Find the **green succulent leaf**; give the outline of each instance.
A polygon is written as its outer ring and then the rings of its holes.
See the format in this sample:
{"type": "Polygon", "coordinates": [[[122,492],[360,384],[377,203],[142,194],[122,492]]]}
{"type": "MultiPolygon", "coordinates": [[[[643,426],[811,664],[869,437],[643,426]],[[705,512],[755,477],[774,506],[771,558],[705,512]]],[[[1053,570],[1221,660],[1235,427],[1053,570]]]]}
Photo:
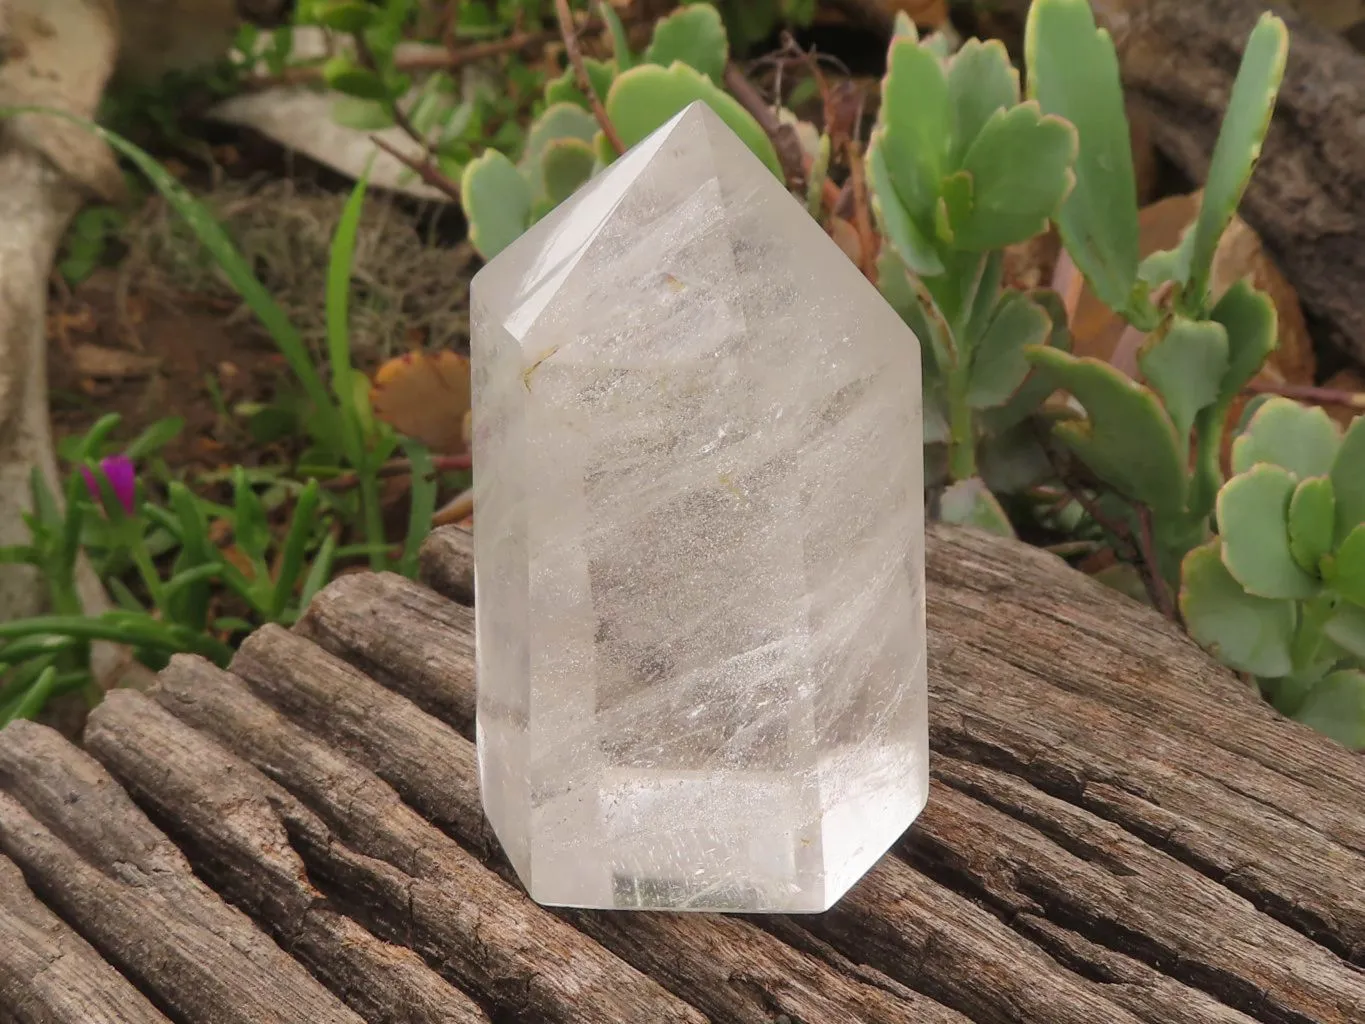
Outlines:
{"type": "Polygon", "coordinates": [[[952,131],[953,112],[949,105],[948,83],[940,60],[912,38],[898,38],[892,41],[888,57],[888,71],[882,86],[883,103],[879,124],[883,136],[882,151],[891,184],[910,217],[924,234],[933,223],[941,182],[945,174],[952,131]]]}
{"type": "Polygon", "coordinates": [[[469,237],[472,245],[485,260],[490,260],[524,233],[530,225],[532,208],[535,200],[531,185],[506,156],[497,150],[490,149],[466,166],[461,183],[462,206],[469,224],[469,237]]]}
{"type": "MultiPolygon", "coordinates": [[[[544,97],[547,104],[570,103],[577,105],[586,111],[590,110],[590,102],[579,87],[575,70],[571,65],[555,78],[547,82],[544,97]]],[[[584,58],[585,71],[592,88],[603,103],[618,72],[614,62],[604,61],[593,58],[584,58]]]]}
{"type": "MultiPolygon", "coordinates": [[[[991,434],[1002,434],[1013,429],[1034,413],[1054,390],[1055,384],[1044,374],[1034,373],[1026,378],[1022,386],[1004,403],[996,407],[979,410],[978,415],[985,430],[991,434]]],[[[1050,332],[1046,342],[1048,346],[1061,352],[1070,353],[1072,345],[1067,312],[1059,294],[1049,289],[1037,289],[1029,293],[1029,297],[1049,314],[1051,321],[1050,332]]]]}
{"type": "Polygon", "coordinates": [[[729,58],[729,46],[725,26],[717,9],[709,4],[694,4],[679,9],[657,22],[651,43],[644,56],[646,62],[666,67],[678,60],[707,75],[717,86],[722,84],[726,65],[729,58]]]}
{"type": "Polygon", "coordinates": [[[1218,401],[1221,381],[1228,367],[1228,340],[1225,328],[1217,322],[1174,318],[1164,333],[1157,332],[1143,346],[1136,360],[1146,381],[1162,399],[1182,442],[1187,439],[1198,413],[1218,401]]]}
{"type": "Polygon", "coordinates": [[[1317,575],[1322,558],[1331,552],[1334,544],[1335,502],[1331,481],[1324,476],[1302,479],[1294,491],[1289,507],[1288,526],[1290,550],[1296,562],[1306,573],[1317,575]]]}
{"type": "Polygon", "coordinates": [[[1179,605],[1191,636],[1229,667],[1263,677],[1276,678],[1288,675],[1292,670],[1291,646],[1296,627],[1294,607],[1290,602],[1265,599],[1248,594],[1228,571],[1222,560],[1219,542],[1215,540],[1189,551],[1182,564],[1182,582],[1179,605]]]}
{"type": "Polygon", "coordinates": [[[972,186],[970,212],[964,220],[954,220],[953,239],[955,247],[980,251],[997,249],[1029,239],[1045,230],[1049,219],[1055,215],[1076,180],[1071,169],[1077,154],[1076,129],[1058,117],[1042,115],[1036,103],[1028,102],[992,113],[962,158],[962,171],[969,175],[972,186]]]}
{"type": "Polygon", "coordinates": [[[947,166],[955,168],[960,167],[964,155],[996,111],[1012,107],[1020,101],[1020,86],[1018,72],[1011,63],[1005,46],[998,40],[969,39],[947,63],[948,94],[953,116],[953,128],[947,166]]]}
{"type": "Polygon", "coordinates": [[[1147,505],[1160,514],[1179,512],[1183,507],[1186,484],[1184,448],[1173,423],[1154,393],[1104,362],[1091,358],[1077,358],[1052,348],[1032,347],[1026,353],[1041,377],[1070,391],[1088,412],[1087,421],[1062,423],[1054,427],[1054,435],[1080,458],[1096,476],[1130,499],[1147,505]]]}
{"type": "Polygon", "coordinates": [[[364,100],[379,100],[391,98],[392,91],[378,74],[357,64],[349,56],[339,55],[327,61],[322,70],[323,80],[330,89],[364,100]]]}
{"type": "Polygon", "coordinates": [[[613,41],[613,53],[617,65],[621,71],[626,71],[636,65],[635,57],[630,48],[625,28],[616,9],[609,3],[599,5],[599,14],[606,23],[613,41]]]}
{"type": "Polygon", "coordinates": [[[701,73],[682,63],[676,62],[668,68],[645,64],[624,72],[613,83],[606,101],[607,112],[627,148],[635,145],[695,101],[704,101],[764,163],[780,181],[785,177],[772,142],[754,118],[740,104],[701,73]]]}
{"type": "Polygon", "coordinates": [[[944,491],[940,504],[940,517],[943,522],[958,525],[970,526],[1000,535],[1013,538],[1016,534],[1003,508],[982,479],[973,477],[955,482],[944,491]]]}
{"type": "Polygon", "coordinates": [[[1260,407],[1232,447],[1232,467],[1234,474],[1244,473],[1258,463],[1270,463],[1284,468],[1301,480],[1311,477],[1324,477],[1330,472],[1341,442],[1341,431],[1323,408],[1304,406],[1288,398],[1273,396],[1260,407]]]}
{"type": "Polygon", "coordinates": [[[1365,524],[1361,524],[1351,531],[1332,554],[1324,562],[1324,577],[1334,591],[1353,604],[1365,607],[1365,524]]]}
{"type": "Polygon", "coordinates": [[[944,265],[933,243],[919,228],[895,190],[886,160],[884,129],[877,129],[873,134],[866,158],[868,177],[872,192],[872,208],[881,230],[904,265],[921,277],[937,276],[944,272],[944,265]]]}
{"type": "Polygon", "coordinates": [[[1365,415],[1355,419],[1345,433],[1330,472],[1336,503],[1337,525],[1337,538],[1342,540],[1361,523],[1365,523],[1365,415]]]}
{"type": "Polygon", "coordinates": [[[1227,331],[1229,352],[1228,370],[1222,381],[1220,399],[1225,417],[1227,406],[1255,376],[1277,345],[1277,315],[1274,305],[1268,296],[1256,290],[1245,280],[1240,280],[1229,288],[1210,313],[1210,319],[1222,324],[1227,331]]]}
{"type": "Polygon", "coordinates": [[[941,184],[941,195],[936,205],[935,218],[935,236],[945,245],[953,244],[955,236],[955,225],[965,223],[971,214],[974,198],[973,178],[968,172],[959,171],[944,178],[941,184]]]}
{"type": "Polygon", "coordinates": [[[1365,659],[1365,608],[1356,604],[1340,604],[1324,626],[1325,636],[1348,653],[1359,659],[1365,659]]]}
{"type": "Polygon", "coordinates": [[[313,15],[318,24],[337,31],[348,33],[358,33],[367,28],[374,20],[378,13],[373,6],[351,0],[340,0],[340,2],[321,3],[314,8],[313,15]]]}
{"type": "Polygon", "coordinates": [[[574,139],[590,145],[599,129],[596,119],[584,109],[571,103],[561,102],[549,106],[532,124],[527,134],[522,156],[518,166],[529,182],[537,198],[547,195],[544,160],[546,148],[557,139],[574,139]]]}
{"type": "Polygon", "coordinates": [[[1255,596],[1276,599],[1304,599],[1314,596],[1319,589],[1319,582],[1300,567],[1290,551],[1288,525],[1289,507],[1298,481],[1291,473],[1279,466],[1263,463],[1230,480],[1219,493],[1217,500],[1217,518],[1224,562],[1228,570],[1247,592],[1255,596]]]}
{"type": "Polygon", "coordinates": [[[1268,13],[1261,17],[1250,36],[1232,91],[1225,117],[1214,149],[1197,219],[1182,248],[1189,253],[1188,277],[1182,304],[1189,310],[1199,310],[1206,302],[1213,259],[1220,239],[1234,215],[1250,179],[1270,123],[1279,86],[1285,70],[1288,47],[1288,33],[1282,20],[1268,13]]]}
{"type": "Polygon", "coordinates": [[[568,198],[590,179],[593,173],[596,158],[591,145],[579,139],[562,138],[554,140],[546,146],[542,156],[543,181],[546,197],[552,205],[558,205],[568,198]]]}
{"type": "Polygon", "coordinates": [[[1217,493],[1223,482],[1221,459],[1224,430],[1231,404],[1264,363],[1276,345],[1276,312],[1268,297],[1256,291],[1244,280],[1231,286],[1210,314],[1210,319],[1225,326],[1228,343],[1228,368],[1222,379],[1218,401],[1202,410],[1196,418],[1198,442],[1189,500],[1190,513],[1196,517],[1204,517],[1211,513],[1217,493]]]}
{"type": "Polygon", "coordinates": [[[1022,386],[1029,371],[1029,363],[1025,351],[1026,346],[1040,346],[1046,343],[1053,327],[1050,313],[1024,293],[1009,291],[1005,295],[985,332],[977,342],[973,351],[967,400],[974,409],[1002,405],[1022,386]]]}
{"type": "Polygon", "coordinates": [[[1136,283],[1139,259],[1138,216],[1134,164],[1115,48],[1107,32],[1096,27],[1089,0],[1034,0],[1028,12],[1025,43],[1029,95],[1039,102],[1043,111],[1069,120],[1079,134],[1079,155],[1075,167],[1076,183],[1061,208],[1057,221],[1066,249],[1102,301],[1114,310],[1127,310],[1136,283]]]}
{"type": "Polygon", "coordinates": [[[1352,750],[1365,750],[1365,673],[1352,670],[1342,670],[1328,675],[1309,692],[1293,717],[1298,721],[1315,729],[1352,750]]]}

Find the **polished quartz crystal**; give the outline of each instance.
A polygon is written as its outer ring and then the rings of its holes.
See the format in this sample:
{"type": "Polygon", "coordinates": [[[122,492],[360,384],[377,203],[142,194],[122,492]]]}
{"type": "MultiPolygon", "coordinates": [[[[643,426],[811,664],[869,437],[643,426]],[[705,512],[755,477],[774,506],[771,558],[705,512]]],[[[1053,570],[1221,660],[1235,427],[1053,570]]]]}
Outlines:
{"type": "Polygon", "coordinates": [[[474,455],[479,764],[485,812],[532,898],[554,906],[810,913],[828,908],[877,861],[924,807],[928,786],[919,349],[915,336],[842,252],[712,110],[698,102],[641,142],[493,260],[473,281],[474,455]]]}

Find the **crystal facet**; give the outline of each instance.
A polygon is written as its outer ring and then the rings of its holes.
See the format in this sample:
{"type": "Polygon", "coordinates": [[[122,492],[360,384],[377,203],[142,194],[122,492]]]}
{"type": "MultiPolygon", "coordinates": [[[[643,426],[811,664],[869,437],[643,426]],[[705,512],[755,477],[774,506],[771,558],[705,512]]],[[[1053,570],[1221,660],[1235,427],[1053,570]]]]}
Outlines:
{"type": "Polygon", "coordinates": [[[923,808],[928,789],[919,349],[916,338],[845,255],[709,107],[697,102],[627,153],[482,269],[472,284],[479,766],[485,810],[517,873],[535,900],[550,905],[767,912],[826,910],[876,862],[923,808]]]}

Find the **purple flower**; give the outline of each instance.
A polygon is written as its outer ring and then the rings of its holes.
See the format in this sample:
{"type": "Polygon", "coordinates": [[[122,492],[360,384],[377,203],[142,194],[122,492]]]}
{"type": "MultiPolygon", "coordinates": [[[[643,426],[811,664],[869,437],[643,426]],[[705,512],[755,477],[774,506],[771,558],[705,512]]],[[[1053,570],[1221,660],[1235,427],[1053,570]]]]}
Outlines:
{"type": "MultiPolygon", "coordinates": [[[[124,455],[114,455],[102,459],[99,464],[99,468],[125,513],[131,517],[136,511],[136,471],[132,460],[124,455]]],[[[94,472],[85,466],[81,469],[87,489],[93,500],[102,504],[101,488],[94,472]]]]}

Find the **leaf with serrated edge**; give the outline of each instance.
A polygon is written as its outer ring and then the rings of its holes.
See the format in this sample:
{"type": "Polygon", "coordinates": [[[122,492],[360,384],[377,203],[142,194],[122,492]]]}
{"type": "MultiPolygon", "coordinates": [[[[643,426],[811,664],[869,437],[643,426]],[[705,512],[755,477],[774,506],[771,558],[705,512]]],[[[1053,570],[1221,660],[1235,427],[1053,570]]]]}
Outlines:
{"type": "Polygon", "coordinates": [[[647,62],[667,67],[677,60],[689,65],[721,84],[729,55],[728,39],[723,22],[716,8],[708,4],[696,4],[680,8],[656,23],[652,39],[644,58],[647,62]]]}
{"type": "Polygon", "coordinates": [[[1091,358],[1077,358],[1052,348],[1030,347],[1026,355],[1045,379],[1070,391],[1086,409],[1088,420],[1062,423],[1054,427],[1054,435],[1071,449],[1100,478],[1129,499],[1144,503],[1161,513],[1178,513],[1184,504],[1185,479],[1185,454],[1171,419],[1154,393],[1104,362],[1091,358]]]}
{"type": "Polygon", "coordinates": [[[1139,367],[1147,383],[1160,395],[1182,441],[1187,438],[1199,411],[1215,403],[1219,396],[1219,386],[1228,364],[1228,341],[1225,328],[1216,322],[1176,319],[1164,334],[1155,334],[1142,348],[1137,358],[1139,367]]]}
{"type": "Polygon", "coordinates": [[[719,88],[707,76],[684,64],[676,62],[667,69],[651,64],[641,65],[624,72],[613,82],[605,103],[608,116],[625,145],[629,147],[641,141],[695,101],[704,101],[711,109],[779,179],[785,178],[772,142],[752,115],[730,95],[719,88]]]}
{"type": "Polygon", "coordinates": [[[1290,501],[1288,520],[1290,550],[1297,564],[1307,572],[1314,575],[1320,574],[1320,560],[1332,550],[1334,541],[1335,505],[1331,481],[1325,477],[1312,477],[1300,481],[1290,501]]]}
{"type": "Polygon", "coordinates": [[[1179,602],[1181,612],[1191,636],[1231,668],[1271,679],[1288,675],[1292,669],[1290,646],[1295,632],[1294,607],[1290,602],[1264,599],[1247,594],[1227,570],[1220,555],[1219,544],[1216,540],[1189,551],[1182,564],[1182,583],[1179,602]]]}
{"type": "Polygon", "coordinates": [[[1300,480],[1328,475],[1341,443],[1341,431],[1323,408],[1304,406],[1288,398],[1273,396],[1258,409],[1234,444],[1232,450],[1232,467],[1234,475],[1245,472],[1258,463],[1270,463],[1288,470],[1300,480]]]}
{"type": "Polygon", "coordinates": [[[1007,401],[1021,386],[1030,370],[1024,347],[1045,344],[1052,327],[1052,321],[1047,311],[1023,293],[1009,292],[999,306],[993,319],[973,350],[971,373],[967,395],[967,402],[975,408],[997,406],[1007,401]]]}
{"type": "Polygon", "coordinates": [[[952,126],[947,81],[940,60],[911,38],[898,38],[892,42],[888,56],[888,71],[881,86],[883,100],[879,123],[884,136],[884,156],[891,183],[910,216],[924,234],[932,224],[941,180],[945,173],[952,126]]]}
{"type": "Polygon", "coordinates": [[[997,110],[989,119],[963,157],[962,171],[971,176],[972,189],[971,211],[966,219],[954,225],[954,244],[957,248],[984,251],[1022,242],[1044,231],[1076,181],[1072,169],[1077,153],[1076,129],[1059,117],[1042,115],[1036,103],[1027,102],[1006,110],[997,110]]]}
{"type": "Polygon", "coordinates": [[[1297,480],[1286,469],[1269,464],[1259,464],[1249,471],[1233,478],[1219,492],[1216,509],[1224,563],[1231,574],[1251,595],[1275,599],[1303,599],[1315,596],[1320,583],[1301,569],[1290,552],[1287,519],[1297,480]]]}
{"type": "Polygon", "coordinates": [[[948,164],[950,168],[961,167],[961,159],[995,111],[1013,106],[1019,102],[1020,88],[1018,71],[1011,64],[1006,47],[998,40],[969,39],[949,60],[947,68],[948,90],[954,125],[948,164]]]}
{"type": "Polygon", "coordinates": [[[944,266],[934,246],[911,217],[893,186],[885,155],[883,130],[878,129],[873,135],[866,159],[869,180],[872,190],[872,207],[880,228],[907,267],[922,277],[943,274],[944,266]]]}
{"type": "Polygon", "coordinates": [[[1039,101],[1044,112],[1066,118],[1079,132],[1079,156],[1075,165],[1076,182],[1056,220],[1067,250],[1100,299],[1115,310],[1127,309],[1138,273],[1139,239],[1135,170],[1116,53],[1108,33],[1096,27],[1089,0],[1034,0],[1027,16],[1025,44],[1029,96],[1039,101]]]}

